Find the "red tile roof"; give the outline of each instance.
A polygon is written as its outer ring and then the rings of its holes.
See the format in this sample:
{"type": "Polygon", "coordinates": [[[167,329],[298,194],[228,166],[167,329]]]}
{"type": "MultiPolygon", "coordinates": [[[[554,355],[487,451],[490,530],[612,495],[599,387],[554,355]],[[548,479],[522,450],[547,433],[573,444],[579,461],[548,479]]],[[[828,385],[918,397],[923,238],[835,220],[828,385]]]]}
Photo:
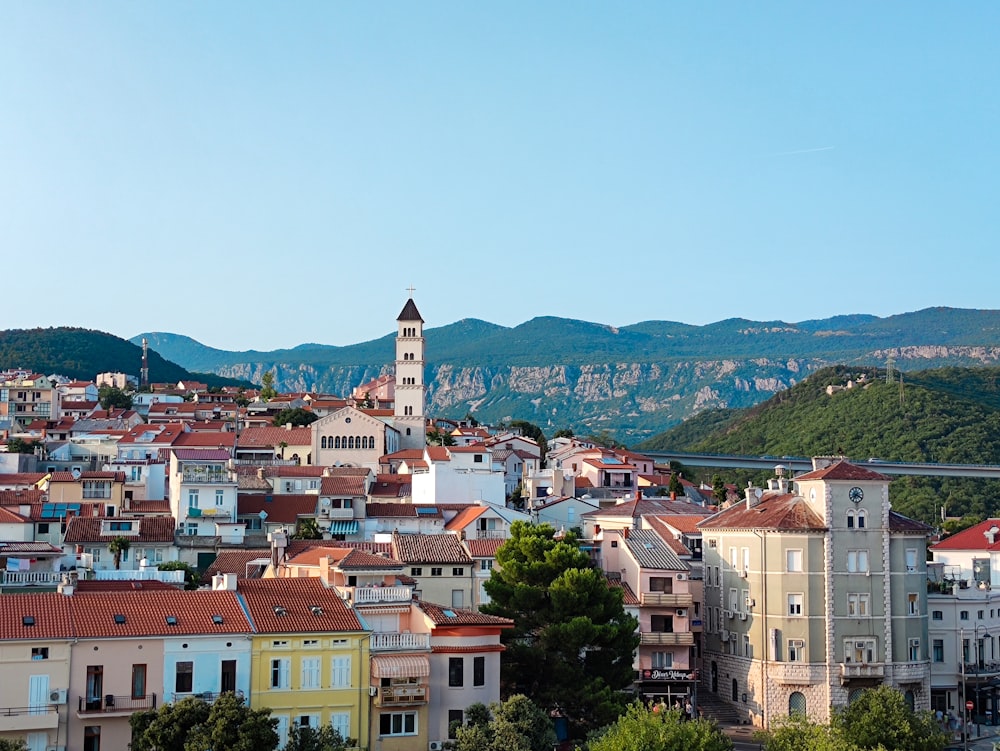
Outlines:
{"type": "Polygon", "coordinates": [[[347,548],[364,550],[374,553],[384,553],[388,555],[392,555],[392,547],[390,542],[356,541],[318,540],[290,540],[286,553],[286,559],[297,555],[306,550],[313,548],[347,548]]]}
{"type": "Polygon", "coordinates": [[[417,508],[434,510],[430,513],[425,512],[420,514],[421,518],[442,519],[441,510],[434,505],[424,504],[416,505],[409,503],[368,502],[365,507],[366,516],[370,518],[383,517],[418,517],[417,508]]]}
{"type": "MultiPolygon", "coordinates": [[[[127,535],[132,545],[158,543],[174,543],[174,518],[167,516],[149,516],[147,517],[114,517],[115,521],[138,521],[139,535],[127,535]]],[[[118,536],[122,536],[122,532],[106,530],[102,532],[102,518],[84,517],[74,517],[69,522],[64,538],[64,544],[78,544],[99,542],[104,543],[109,542],[118,536]]]]}
{"type": "Polygon", "coordinates": [[[210,582],[215,574],[226,573],[236,574],[240,578],[247,578],[247,567],[251,562],[263,560],[270,564],[271,556],[270,551],[265,549],[229,549],[220,551],[213,562],[202,575],[202,582],[210,582]]]}
{"type": "Polygon", "coordinates": [[[490,615],[469,610],[451,608],[427,602],[419,601],[417,607],[424,612],[436,626],[446,626],[450,625],[500,627],[504,628],[513,627],[515,621],[511,619],[490,615]]]}
{"type": "Polygon", "coordinates": [[[263,511],[267,513],[267,523],[276,524],[295,524],[300,516],[315,516],[319,497],[313,494],[249,494],[239,493],[237,500],[237,514],[242,517],[256,515],[263,511]]]}
{"type": "Polygon", "coordinates": [[[473,558],[495,558],[497,549],[508,540],[504,539],[492,538],[479,539],[475,538],[465,540],[466,547],[473,558]]]}
{"type": "Polygon", "coordinates": [[[450,531],[458,531],[463,529],[481,516],[488,509],[484,506],[471,506],[462,510],[446,523],[445,530],[450,531]]]}
{"type": "Polygon", "coordinates": [[[174,589],[168,590],[109,592],[78,592],[71,597],[75,635],[81,638],[137,637],[205,634],[216,633],[251,633],[252,629],[234,592],[205,590],[187,591],[174,589]],[[216,614],[223,616],[223,624],[215,625],[211,617],[216,614]],[[167,624],[167,615],[177,618],[175,626],[167,624]],[[115,622],[115,615],[124,616],[124,623],[115,622]]]}
{"type": "Polygon", "coordinates": [[[73,633],[70,605],[71,598],[62,594],[54,593],[23,594],[12,593],[0,596],[0,640],[33,639],[50,639],[71,638],[73,633]],[[33,617],[34,625],[25,626],[23,619],[27,616],[33,617]]]}
{"type": "Polygon", "coordinates": [[[255,626],[260,633],[360,632],[364,629],[354,612],[348,609],[335,590],[326,588],[317,577],[241,580],[238,585],[238,590],[245,602],[255,626]]]}
{"type": "Polygon", "coordinates": [[[951,535],[929,547],[934,551],[979,551],[988,552],[1000,551],[1000,531],[993,535],[994,542],[990,543],[985,534],[994,527],[1000,530],[1000,518],[991,518],[951,535]]]}
{"type": "Polygon", "coordinates": [[[169,500],[133,500],[130,505],[130,512],[136,514],[169,514],[171,510],[169,500]]]}
{"type": "Polygon", "coordinates": [[[244,447],[276,447],[283,443],[292,446],[301,446],[310,445],[312,440],[312,430],[308,427],[296,427],[289,430],[284,427],[253,427],[244,429],[239,435],[239,446],[244,447]]]}
{"type": "MultiPolygon", "coordinates": [[[[4,506],[0,506],[0,523],[13,524],[22,524],[30,522],[30,518],[19,513],[13,509],[4,506]]],[[[5,492],[0,492],[0,501],[2,501],[5,494],[5,492]]]]}
{"type": "Polygon", "coordinates": [[[179,585],[157,580],[82,580],[77,581],[77,591],[82,592],[140,591],[163,590],[175,590],[183,588],[183,584],[179,585]]]}
{"type": "Polygon", "coordinates": [[[412,494],[411,475],[387,474],[379,474],[369,490],[369,497],[390,498],[398,498],[410,496],[412,494]]]}
{"type": "Polygon", "coordinates": [[[339,496],[362,497],[366,495],[366,476],[338,476],[322,477],[320,487],[320,495],[327,496],[339,496]]]}
{"type": "Polygon", "coordinates": [[[822,519],[806,502],[801,496],[793,493],[765,492],[759,502],[747,510],[745,502],[737,503],[704,520],[698,525],[700,529],[759,529],[821,531],[827,529],[822,519]]]}
{"type": "Polygon", "coordinates": [[[0,473],[0,487],[29,488],[33,486],[46,477],[46,473],[0,473]]]}
{"type": "Polygon", "coordinates": [[[317,478],[323,475],[325,468],[320,466],[293,465],[287,466],[268,466],[263,468],[263,474],[265,478],[317,478]]]}
{"type": "MultiPolygon", "coordinates": [[[[686,556],[691,555],[691,551],[679,540],[675,538],[673,532],[666,526],[667,521],[673,517],[642,516],[644,523],[657,533],[658,535],[673,552],[680,556],[686,556]]],[[[701,516],[698,521],[708,518],[706,516],[701,516]]]]}
{"type": "Polygon", "coordinates": [[[871,481],[884,481],[888,482],[891,478],[885,475],[865,467],[852,464],[843,459],[824,468],[812,471],[795,477],[793,481],[820,480],[871,481]]]}
{"type": "Polygon", "coordinates": [[[417,534],[404,534],[394,533],[392,542],[393,548],[393,558],[408,563],[460,563],[467,564],[471,563],[471,558],[462,546],[457,536],[452,534],[435,534],[431,535],[417,534]]]}
{"type": "Polygon", "coordinates": [[[431,461],[442,462],[450,461],[450,454],[448,448],[441,446],[428,446],[426,449],[426,455],[431,461]]]}

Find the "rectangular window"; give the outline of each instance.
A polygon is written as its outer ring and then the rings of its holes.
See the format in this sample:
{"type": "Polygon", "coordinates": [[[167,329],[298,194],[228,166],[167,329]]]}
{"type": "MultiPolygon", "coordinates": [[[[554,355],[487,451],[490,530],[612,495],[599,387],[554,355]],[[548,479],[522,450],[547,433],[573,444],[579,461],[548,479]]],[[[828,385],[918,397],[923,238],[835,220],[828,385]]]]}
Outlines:
{"type": "Polygon", "coordinates": [[[652,668],[664,669],[668,669],[672,667],[672,660],[673,654],[670,652],[652,652],[652,660],[651,664],[652,668]]]}
{"type": "Polygon", "coordinates": [[[473,686],[480,687],[485,685],[485,656],[477,656],[473,658],[473,686]]]}
{"type": "Polygon", "coordinates": [[[786,572],[803,572],[803,551],[798,549],[791,549],[786,551],[786,572]]]}
{"type": "Polygon", "coordinates": [[[37,523],[37,533],[40,535],[45,535],[49,533],[49,523],[37,523]]]}
{"type": "Polygon", "coordinates": [[[959,618],[961,620],[966,621],[964,620],[969,620],[969,612],[964,610],[960,611],[959,618]]]}
{"type": "Polygon", "coordinates": [[[303,658],[301,662],[301,679],[300,688],[305,689],[316,689],[320,687],[320,682],[321,662],[319,657],[314,658],[303,658]]]}
{"type": "Polygon", "coordinates": [[[743,571],[749,571],[750,567],[750,549],[746,547],[742,548],[743,566],[743,571]]]}
{"type": "Polygon", "coordinates": [[[918,662],[920,659],[920,639],[909,639],[909,647],[908,651],[909,657],[909,661],[914,662],[918,662]]]}
{"type": "Polygon", "coordinates": [[[217,489],[215,495],[215,505],[218,507],[224,505],[225,497],[224,491],[220,489],[217,489]]]}
{"type": "Polygon", "coordinates": [[[422,567],[411,567],[411,576],[415,576],[414,577],[423,575],[422,574],[422,567]]]}
{"type": "Polygon", "coordinates": [[[938,621],[943,620],[943,611],[937,610],[932,611],[932,619],[938,621]]]}
{"type": "Polygon", "coordinates": [[[788,593],[788,616],[802,616],[803,604],[804,597],[802,593],[788,593]]]}
{"type": "Polygon", "coordinates": [[[458,657],[451,657],[449,660],[448,687],[462,687],[464,684],[464,658],[458,657]]]}
{"type": "Polygon", "coordinates": [[[131,695],[131,699],[143,699],[146,694],[146,664],[132,664],[131,695]]]}
{"type": "Polygon", "coordinates": [[[492,570],[493,566],[493,559],[482,559],[480,562],[480,571],[488,571],[492,570]]]}
{"type": "Polygon", "coordinates": [[[752,658],[752,648],[750,640],[750,636],[747,634],[743,634],[743,656],[745,657],[752,658]]]}
{"type": "Polygon", "coordinates": [[[442,576],[442,568],[440,567],[432,567],[431,570],[431,576],[442,576]]]}
{"type": "Polygon", "coordinates": [[[451,604],[453,608],[464,608],[464,590],[456,589],[452,591],[452,602],[451,604]]]}
{"type": "Polygon", "coordinates": [[[944,663],[944,651],[943,640],[939,639],[935,639],[933,642],[933,661],[937,663],[944,663]]]}
{"type": "Polygon", "coordinates": [[[33,647],[31,651],[31,660],[47,660],[49,657],[49,647],[33,647]]]}
{"type": "Polygon", "coordinates": [[[907,597],[908,607],[908,615],[914,616],[915,615],[919,615],[919,601],[917,593],[908,593],[907,597]]]}
{"type": "Polygon", "coordinates": [[[189,489],[188,498],[188,502],[189,508],[193,508],[195,509],[199,508],[199,489],[189,489]]]}
{"type": "Polygon", "coordinates": [[[350,735],[350,712],[333,712],[330,716],[330,723],[334,730],[338,732],[342,739],[347,739],[350,735]]]}
{"type": "Polygon", "coordinates": [[[384,736],[417,735],[416,712],[394,712],[380,714],[379,719],[379,735],[384,736]]]}
{"type": "Polygon", "coordinates": [[[918,558],[916,549],[906,549],[905,553],[906,567],[907,572],[911,573],[917,571],[918,558]]]}
{"type": "Polygon", "coordinates": [[[455,576],[464,576],[464,568],[460,567],[454,567],[452,575],[455,576]]]}
{"type": "Polygon", "coordinates": [[[848,615],[854,617],[867,617],[870,613],[870,594],[866,593],[849,593],[847,602],[848,606],[848,615]]]}
{"type": "Polygon", "coordinates": [[[448,712],[448,735],[449,739],[453,739],[457,738],[457,728],[463,725],[464,721],[464,715],[463,710],[459,709],[459,710],[450,709],[448,712]]]}
{"type": "Polygon", "coordinates": [[[351,686],[351,655],[344,656],[336,656],[332,658],[332,679],[331,684],[333,688],[345,688],[351,686]]]}
{"type": "Polygon", "coordinates": [[[804,640],[798,639],[788,639],[788,662],[803,662],[805,658],[804,651],[804,640]]]}
{"type": "Polygon", "coordinates": [[[177,662],[175,668],[175,693],[191,693],[193,685],[193,662],[188,661],[177,662]]]}
{"type": "Polygon", "coordinates": [[[100,751],[101,726],[85,726],[84,731],[84,740],[83,751],[100,751]]]}
{"type": "Polygon", "coordinates": [[[732,569],[735,570],[738,568],[738,549],[735,547],[730,547],[729,551],[730,553],[730,564],[732,569]]]}
{"type": "Polygon", "coordinates": [[[861,573],[869,571],[868,562],[868,550],[855,550],[853,551],[848,551],[847,562],[847,566],[848,572],[855,572],[861,573]]]}
{"type": "Polygon", "coordinates": [[[738,606],[737,608],[738,594],[737,589],[731,588],[729,591],[729,612],[737,612],[738,606]]]}
{"type": "Polygon", "coordinates": [[[271,666],[270,687],[276,689],[289,689],[290,660],[287,658],[271,659],[271,666]]]}

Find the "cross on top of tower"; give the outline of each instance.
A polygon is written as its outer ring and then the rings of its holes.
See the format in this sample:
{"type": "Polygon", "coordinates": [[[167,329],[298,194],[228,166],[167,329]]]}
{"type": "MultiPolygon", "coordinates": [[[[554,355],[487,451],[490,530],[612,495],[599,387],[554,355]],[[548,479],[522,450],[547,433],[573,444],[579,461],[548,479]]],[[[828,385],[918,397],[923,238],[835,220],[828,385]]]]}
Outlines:
{"type": "Polygon", "coordinates": [[[411,298],[413,296],[413,292],[415,292],[415,288],[411,285],[411,286],[407,288],[407,290],[411,298]]]}

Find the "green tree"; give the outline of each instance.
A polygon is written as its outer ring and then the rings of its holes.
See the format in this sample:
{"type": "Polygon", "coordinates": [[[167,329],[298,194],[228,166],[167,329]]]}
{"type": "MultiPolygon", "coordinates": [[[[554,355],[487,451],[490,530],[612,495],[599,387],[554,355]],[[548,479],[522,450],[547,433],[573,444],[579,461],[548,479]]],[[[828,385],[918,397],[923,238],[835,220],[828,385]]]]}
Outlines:
{"type": "Polygon", "coordinates": [[[902,694],[893,687],[882,685],[865,691],[856,699],[836,714],[832,726],[842,734],[843,740],[859,749],[874,749],[881,747],[895,751],[939,751],[946,745],[946,735],[940,730],[931,713],[927,711],[915,712],[909,708],[902,694]]]}
{"type": "Polygon", "coordinates": [[[306,727],[294,725],[290,729],[288,743],[283,747],[283,751],[344,751],[355,746],[355,739],[344,739],[339,732],[330,725],[322,725],[318,728],[306,727]]]}
{"type": "Polygon", "coordinates": [[[756,733],[753,738],[761,744],[763,751],[853,751],[853,747],[842,736],[838,729],[830,725],[813,722],[801,713],[795,713],[788,717],[775,720],[767,730],[756,733]]]}
{"type": "Polygon", "coordinates": [[[156,710],[134,712],[129,719],[131,730],[131,751],[185,751],[185,741],[193,729],[206,721],[209,715],[209,706],[204,700],[188,697],[176,702],[162,705],[156,710]]]}
{"type": "Polygon", "coordinates": [[[184,751],[262,751],[274,751],[280,742],[276,731],[277,719],[271,718],[269,709],[256,710],[248,708],[242,699],[231,692],[222,694],[212,703],[206,720],[192,728],[184,746],[184,751]]]}
{"type": "Polygon", "coordinates": [[[28,751],[28,748],[24,739],[20,739],[0,738],[0,751],[28,751]]]}
{"type": "Polygon", "coordinates": [[[312,517],[304,517],[297,520],[292,539],[303,540],[317,540],[322,539],[323,535],[316,519],[312,517]]]}
{"type": "Polygon", "coordinates": [[[283,409],[272,420],[272,425],[282,427],[290,423],[294,427],[300,427],[308,425],[317,420],[318,416],[311,411],[300,407],[283,409]]]}
{"type": "Polygon", "coordinates": [[[552,526],[513,522],[510,537],[496,552],[498,566],[484,585],[492,601],[482,611],[514,619],[516,625],[502,636],[507,648],[501,674],[501,687],[505,695],[524,693],[546,711],[558,709],[570,721],[572,732],[582,737],[587,731],[610,723],[622,710],[627,697],[622,693],[633,681],[632,654],[638,643],[636,620],[624,612],[621,589],[609,587],[603,573],[591,566],[589,556],[580,549],[574,532],[557,541],[552,526]]]}
{"type": "Polygon", "coordinates": [[[548,715],[525,695],[519,693],[502,702],[491,704],[488,708],[480,703],[470,706],[466,713],[467,725],[455,728],[456,740],[453,745],[454,751],[550,751],[556,740],[552,722],[548,715]]]}
{"type": "Polygon", "coordinates": [[[446,431],[440,430],[437,428],[431,428],[427,433],[426,441],[428,445],[453,446],[457,443],[453,435],[446,431]]]}
{"type": "Polygon", "coordinates": [[[260,391],[260,399],[265,402],[266,402],[273,398],[278,394],[274,387],[275,375],[269,371],[263,374],[261,380],[262,387],[260,391]]]}
{"type": "Polygon", "coordinates": [[[108,548],[113,555],[113,559],[115,570],[119,569],[122,556],[128,552],[131,546],[130,540],[122,536],[117,536],[109,543],[108,548]]]}
{"type": "Polygon", "coordinates": [[[612,725],[590,742],[588,751],[687,751],[692,748],[701,751],[732,751],[733,743],[713,722],[701,719],[684,721],[680,711],[667,709],[661,705],[650,708],[634,702],[612,725]]]}
{"type": "Polygon", "coordinates": [[[712,488],[714,497],[717,505],[721,506],[727,501],[727,491],[725,482],[719,474],[712,477],[712,488]]]}
{"type": "Polygon", "coordinates": [[[684,487],[680,479],[679,473],[671,473],[670,481],[668,486],[669,492],[674,494],[678,499],[685,495],[684,487]]]}
{"type": "Polygon", "coordinates": [[[27,441],[17,437],[7,440],[7,447],[8,453],[13,453],[30,454],[34,453],[35,444],[31,441],[27,441]]]}
{"type": "Polygon", "coordinates": [[[564,428],[556,431],[553,438],[562,438],[560,437],[573,438],[574,436],[574,431],[568,428],[564,428]]]}
{"type": "Polygon", "coordinates": [[[185,562],[179,561],[171,561],[158,564],[157,569],[161,571],[184,571],[185,590],[193,590],[198,588],[201,577],[200,573],[197,568],[185,562]]]}
{"type": "Polygon", "coordinates": [[[103,410],[109,410],[113,408],[126,409],[131,409],[133,405],[133,401],[132,396],[116,386],[100,386],[98,393],[99,402],[103,410]]]}

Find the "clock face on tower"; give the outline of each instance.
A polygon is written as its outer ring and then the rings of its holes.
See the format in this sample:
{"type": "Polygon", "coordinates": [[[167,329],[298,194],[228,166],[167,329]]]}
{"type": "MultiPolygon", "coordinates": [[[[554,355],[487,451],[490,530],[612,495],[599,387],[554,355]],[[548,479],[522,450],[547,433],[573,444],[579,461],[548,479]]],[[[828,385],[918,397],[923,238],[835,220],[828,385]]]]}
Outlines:
{"type": "Polygon", "coordinates": [[[849,498],[854,504],[860,503],[863,499],[864,495],[863,490],[859,487],[852,487],[849,492],[849,498]]]}

